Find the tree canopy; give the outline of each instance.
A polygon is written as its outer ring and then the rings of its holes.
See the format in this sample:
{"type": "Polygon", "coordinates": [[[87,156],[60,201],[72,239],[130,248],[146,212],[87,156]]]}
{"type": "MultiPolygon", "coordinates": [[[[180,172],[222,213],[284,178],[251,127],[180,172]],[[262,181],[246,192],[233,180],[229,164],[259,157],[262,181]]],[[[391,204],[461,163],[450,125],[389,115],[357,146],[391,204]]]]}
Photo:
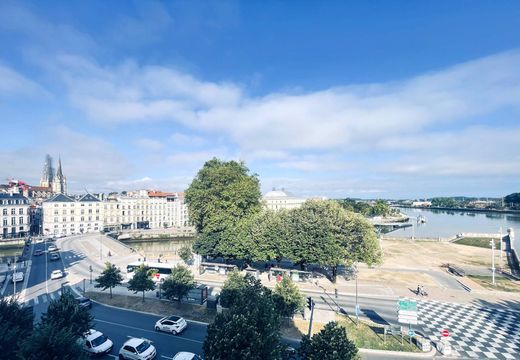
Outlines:
{"type": "Polygon", "coordinates": [[[203,345],[206,360],[240,360],[245,359],[252,360],[277,359],[280,355],[280,318],[275,306],[270,290],[261,285],[260,281],[255,279],[249,275],[245,275],[243,284],[247,284],[235,292],[231,306],[227,311],[217,314],[214,322],[208,326],[207,335],[203,345]]]}
{"type": "Polygon", "coordinates": [[[77,337],[90,329],[93,318],[85,307],[79,306],[78,302],[70,292],[63,292],[63,294],[57,299],[50,302],[46,313],[42,317],[41,324],[47,324],[54,327],[61,328],[66,328],[70,330],[71,334],[77,337]]]}
{"type": "Polygon", "coordinates": [[[166,278],[161,287],[164,295],[167,299],[180,301],[188,294],[190,290],[194,288],[196,284],[194,278],[194,276],[188,268],[182,265],[178,265],[172,269],[172,274],[167,278],[166,278]]]}
{"type": "Polygon", "coordinates": [[[224,231],[235,226],[238,221],[247,216],[260,210],[260,200],[261,194],[257,175],[249,173],[249,169],[242,162],[230,161],[226,162],[215,158],[205,163],[185,192],[185,200],[188,206],[190,220],[196,228],[198,233],[203,235],[197,237],[194,246],[195,251],[202,255],[215,255],[220,241],[225,241],[222,236],[224,231]]]}
{"type": "Polygon", "coordinates": [[[193,253],[190,246],[183,246],[178,252],[179,257],[187,264],[189,264],[194,258],[193,253]]]}
{"type": "Polygon", "coordinates": [[[105,268],[99,277],[94,280],[98,283],[94,286],[97,288],[102,288],[102,290],[110,289],[110,298],[112,298],[112,288],[118,285],[121,285],[123,280],[123,276],[121,275],[121,271],[113,264],[106,262],[105,264],[105,268]]]}
{"type": "Polygon", "coordinates": [[[287,276],[282,278],[281,282],[277,283],[273,293],[273,298],[276,306],[281,316],[287,317],[291,317],[298,311],[303,310],[305,303],[305,299],[303,295],[298,288],[290,278],[287,276]]]}
{"type": "Polygon", "coordinates": [[[9,299],[3,296],[0,300],[0,353],[2,358],[9,359],[15,359],[20,346],[21,340],[29,337],[33,329],[33,315],[27,308],[23,308],[15,299],[9,299]]]}
{"type": "Polygon", "coordinates": [[[504,204],[508,207],[512,208],[513,209],[520,209],[520,193],[513,193],[504,197],[504,204]]]}
{"type": "Polygon", "coordinates": [[[133,277],[128,281],[128,291],[134,291],[134,293],[141,292],[143,296],[142,300],[144,303],[145,297],[145,292],[150,291],[155,289],[155,284],[151,277],[152,277],[155,272],[156,271],[144,265],[142,265],[135,269],[133,277]]]}
{"type": "Polygon", "coordinates": [[[302,360],[343,360],[358,359],[358,350],[354,343],[347,338],[346,329],[335,322],[330,322],[317,334],[315,334],[310,340],[307,336],[303,336],[299,351],[302,360]]]}

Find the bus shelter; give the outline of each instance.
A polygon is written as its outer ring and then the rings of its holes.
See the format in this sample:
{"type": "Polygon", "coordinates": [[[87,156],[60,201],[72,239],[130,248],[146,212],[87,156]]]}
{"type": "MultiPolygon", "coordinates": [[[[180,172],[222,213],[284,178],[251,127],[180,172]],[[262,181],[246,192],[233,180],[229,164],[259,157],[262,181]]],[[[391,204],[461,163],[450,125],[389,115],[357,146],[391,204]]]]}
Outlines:
{"type": "Polygon", "coordinates": [[[269,279],[273,278],[280,282],[283,277],[289,276],[294,282],[303,282],[312,281],[313,273],[308,271],[304,271],[292,269],[276,268],[274,267],[269,270],[269,279]]]}
{"type": "Polygon", "coordinates": [[[235,265],[226,264],[220,263],[214,263],[202,262],[199,267],[199,274],[209,273],[210,274],[214,274],[225,275],[229,272],[239,268],[235,265]]]}

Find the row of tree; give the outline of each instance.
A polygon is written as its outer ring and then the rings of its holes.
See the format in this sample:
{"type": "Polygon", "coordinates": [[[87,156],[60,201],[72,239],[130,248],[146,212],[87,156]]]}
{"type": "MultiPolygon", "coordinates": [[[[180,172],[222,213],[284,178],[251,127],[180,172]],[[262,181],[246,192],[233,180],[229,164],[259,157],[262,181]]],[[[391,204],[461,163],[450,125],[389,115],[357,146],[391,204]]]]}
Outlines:
{"type": "MultiPolygon", "coordinates": [[[[177,265],[172,268],[172,274],[165,279],[161,284],[161,290],[164,297],[170,300],[179,302],[196,286],[194,276],[188,268],[182,265],[177,265]]],[[[128,290],[135,293],[142,292],[142,299],[144,303],[146,292],[156,289],[156,283],[152,280],[157,270],[142,265],[134,270],[134,275],[128,282],[128,290]]],[[[109,289],[111,299],[112,297],[112,289],[117,286],[122,284],[123,278],[120,270],[113,264],[107,262],[104,269],[98,278],[96,278],[96,283],[95,287],[105,290],[109,289]]]]}
{"type": "Polygon", "coordinates": [[[362,215],[367,217],[382,216],[387,216],[398,213],[398,210],[392,209],[386,201],[382,200],[378,200],[373,203],[347,198],[336,201],[346,210],[351,211],[362,215]]]}
{"type": "Polygon", "coordinates": [[[233,161],[223,162],[217,159],[206,162],[186,191],[186,197],[190,218],[199,233],[193,247],[196,253],[210,257],[223,257],[229,259],[242,259],[249,263],[255,261],[277,261],[288,259],[299,265],[314,264],[335,267],[339,265],[361,262],[372,264],[380,261],[381,255],[375,231],[372,225],[361,215],[345,209],[336,201],[315,200],[307,201],[299,208],[289,210],[273,211],[261,210],[259,182],[256,174],[250,174],[244,164],[233,161]]]}
{"type": "MultiPolygon", "coordinates": [[[[205,360],[233,360],[246,359],[251,360],[270,359],[275,360],[287,358],[286,348],[281,342],[280,326],[282,317],[289,316],[302,309],[304,301],[303,296],[289,278],[282,280],[273,291],[263,286],[260,281],[249,275],[242,276],[238,272],[231,274],[221,290],[221,304],[228,308],[217,315],[214,322],[208,326],[207,336],[203,345],[205,360]]],[[[348,338],[344,328],[333,322],[328,324],[322,331],[311,338],[303,336],[299,351],[299,355],[302,360],[347,360],[357,358],[357,348],[348,338]]]]}
{"type": "Polygon", "coordinates": [[[77,340],[80,336],[90,328],[92,318],[87,309],[80,306],[72,294],[64,291],[60,298],[50,302],[47,312],[36,325],[33,325],[33,313],[24,308],[15,300],[6,298],[0,298],[0,358],[5,359],[44,360],[61,359],[65,360],[82,359],[86,358],[77,340]]]}

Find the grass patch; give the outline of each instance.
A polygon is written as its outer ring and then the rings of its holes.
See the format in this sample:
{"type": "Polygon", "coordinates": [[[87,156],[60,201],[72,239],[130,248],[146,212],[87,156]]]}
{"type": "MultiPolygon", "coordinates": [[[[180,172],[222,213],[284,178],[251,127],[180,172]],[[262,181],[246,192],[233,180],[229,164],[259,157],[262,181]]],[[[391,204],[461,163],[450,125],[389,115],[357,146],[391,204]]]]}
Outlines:
{"type": "Polygon", "coordinates": [[[93,292],[87,292],[86,296],[97,302],[123,308],[151,313],[163,316],[174,314],[189,320],[200,321],[209,323],[213,321],[216,315],[216,311],[214,310],[207,309],[205,305],[198,305],[181,303],[181,304],[168,301],[151,298],[147,298],[143,304],[141,296],[131,296],[114,294],[111,300],[109,293],[93,292]]]}
{"type": "MultiPolygon", "coordinates": [[[[455,241],[454,242],[454,243],[462,245],[463,245],[478,247],[491,249],[490,242],[491,238],[475,237],[464,237],[455,241]]],[[[497,242],[495,238],[495,243],[497,247],[499,247],[498,240],[497,242]]]]}
{"type": "MultiPolygon", "coordinates": [[[[358,325],[355,324],[355,320],[345,316],[337,316],[337,322],[346,328],[348,338],[354,342],[358,348],[395,351],[416,352],[422,352],[415,344],[409,344],[409,336],[404,336],[402,345],[400,336],[393,336],[387,335],[385,342],[384,331],[384,326],[369,322],[360,321],[358,325]]],[[[292,320],[288,319],[283,319],[281,329],[282,335],[290,337],[300,339],[302,335],[307,334],[309,322],[305,320],[297,319],[292,320]]],[[[325,324],[319,323],[313,323],[313,334],[317,333],[323,328],[325,324]]]]}
{"type": "Polygon", "coordinates": [[[499,276],[495,276],[495,281],[496,285],[494,287],[492,284],[492,276],[472,275],[468,275],[468,278],[476,282],[480,285],[488,289],[493,290],[503,291],[510,292],[520,292],[520,282],[511,280],[505,277],[499,276]]]}

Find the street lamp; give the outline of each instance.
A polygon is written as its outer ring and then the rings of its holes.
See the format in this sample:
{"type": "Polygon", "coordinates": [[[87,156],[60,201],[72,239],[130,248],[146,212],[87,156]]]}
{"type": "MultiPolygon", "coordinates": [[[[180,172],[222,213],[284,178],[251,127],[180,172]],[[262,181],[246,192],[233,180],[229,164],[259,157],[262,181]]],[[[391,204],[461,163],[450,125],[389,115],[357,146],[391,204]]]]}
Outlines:
{"type": "Polygon", "coordinates": [[[494,287],[495,285],[495,265],[494,256],[495,244],[494,239],[491,239],[490,242],[491,247],[492,251],[492,283],[494,287]]]}

